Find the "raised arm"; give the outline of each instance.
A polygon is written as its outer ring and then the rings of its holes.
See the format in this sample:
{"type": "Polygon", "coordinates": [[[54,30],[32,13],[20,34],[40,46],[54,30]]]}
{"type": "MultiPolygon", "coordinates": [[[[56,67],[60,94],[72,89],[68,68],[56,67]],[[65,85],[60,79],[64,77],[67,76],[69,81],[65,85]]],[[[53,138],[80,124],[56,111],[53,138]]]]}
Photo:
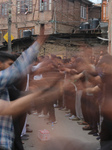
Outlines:
{"type": "Polygon", "coordinates": [[[36,58],[40,48],[44,42],[47,36],[44,36],[40,35],[35,43],[31,46],[25,51],[21,54],[21,55],[14,63],[14,64],[7,69],[0,72],[0,90],[4,89],[7,85],[8,86],[20,78],[21,76],[26,74],[29,70],[29,65],[32,64],[32,63],[35,59],[36,58]]]}

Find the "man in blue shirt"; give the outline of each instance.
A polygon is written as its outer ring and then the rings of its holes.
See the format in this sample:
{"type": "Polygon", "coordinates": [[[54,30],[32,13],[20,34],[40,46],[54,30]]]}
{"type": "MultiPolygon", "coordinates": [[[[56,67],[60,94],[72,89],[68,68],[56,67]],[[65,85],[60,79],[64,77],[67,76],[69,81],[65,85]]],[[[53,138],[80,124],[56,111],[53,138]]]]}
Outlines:
{"type": "MultiPolygon", "coordinates": [[[[3,53],[1,53],[0,62],[0,95],[0,99],[2,99],[6,101],[10,101],[9,98],[8,90],[7,88],[17,80],[27,73],[28,69],[28,67],[34,60],[36,58],[39,51],[40,46],[42,45],[45,39],[45,36],[40,36],[34,44],[21,54],[21,55],[13,64],[13,60],[7,57],[5,58],[3,53]]],[[[12,116],[0,116],[0,150],[11,150],[12,148],[14,137],[14,131],[12,121],[12,116]]]]}

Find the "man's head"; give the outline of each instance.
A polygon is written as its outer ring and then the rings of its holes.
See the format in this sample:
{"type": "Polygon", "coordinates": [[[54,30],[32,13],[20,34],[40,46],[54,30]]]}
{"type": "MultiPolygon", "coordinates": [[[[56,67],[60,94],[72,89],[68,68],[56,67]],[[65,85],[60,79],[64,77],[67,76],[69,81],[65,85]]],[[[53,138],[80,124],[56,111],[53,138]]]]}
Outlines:
{"type": "Polygon", "coordinates": [[[78,56],[72,56],[70,60],[72,64],[73,63],[76,61],[77,57],[78,56]]]}
{"type": "Polygon", "coordinates": [[[108,54],[104,56],[99,60],[97,67],[100,68],[100,71],[101,69],[104,74],[108,74],[112,75],[112,56],[108,54]]]}
{"type": "Polygon", "coordinates": [[[13,63],[16,59],[16,56],[12,54],[6,52],[2,52],[1,50],[0,55],[0,70],[2,70],[6,69],[13,64],[13,63]]]}

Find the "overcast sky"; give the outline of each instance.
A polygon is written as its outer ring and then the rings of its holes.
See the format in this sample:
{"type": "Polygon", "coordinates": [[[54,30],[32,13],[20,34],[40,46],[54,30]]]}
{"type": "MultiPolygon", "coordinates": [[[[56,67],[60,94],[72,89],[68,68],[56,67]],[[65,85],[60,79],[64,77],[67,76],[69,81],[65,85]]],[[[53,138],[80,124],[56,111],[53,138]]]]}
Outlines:
{"type": "Polygon", "coordinates": [[[101,3],[101,0],[89,0],[95,3],[101,3]]]}

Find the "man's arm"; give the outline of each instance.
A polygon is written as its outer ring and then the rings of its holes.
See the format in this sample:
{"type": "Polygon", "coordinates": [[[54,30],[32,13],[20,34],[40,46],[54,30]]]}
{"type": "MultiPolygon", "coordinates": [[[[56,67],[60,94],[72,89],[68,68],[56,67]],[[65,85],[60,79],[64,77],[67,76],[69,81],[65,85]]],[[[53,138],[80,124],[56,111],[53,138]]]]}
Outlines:
{"type": "Polygon", "coordinates": [[[7,85],[8,86],[17,80],[23,75],[27,74],[27,73],[29,70],[29,65],[32,64],[32,63],[35,59],[36,58],[40,48],[44,42],[46,38],[46,36],[39,36],[36,42],[25,51],[24,51],[21,55],[14,63],[14,64],[7,69],[2,71],[0,71],[0,90],[4,89],[7,85]]]}
{"type": "Polygon", "coordinates": [[[77,74],[76,74],[70,77],[72,78],[69,79],[73,80],[77,80],[83,77],[84,75],[82,71],[81,73],[77,74]]]}
{"type": "Polygon", "coordinates": [[[18,99],[14,101],[9,102],[2,100],[0,100],[0,115],[4,116],[5,115],[10,115],[15,116],[23,112],[25,112],[29,110],[31,108],[32,104],[36,99],[36,98],[40,96],[41,92],[42,91],[39,91],[33,94],[28,95],[24,97],[18,99]]]}
{"type": "Polygon", "coordinates": [[[97,84],[95,87],[90,88],[86,88],[84,91],[87,93],[94,93],[92,94],[100,92],[101,90],[97,84]]]}
{"type": "Polygon", "coordinates": [[[58,82],[57,82],[55,87],[44,89],[39,91],[39,90],[34,93],[31,94],[24,97],[18,99],[9,103],[9,102],[2,100],[0,100],[0,115],[4,116],[5,115],[10,115],[15,116],[21,113],[28,111],[32,106],[32,104],[38,105],[39,103],[43,103],[45,101],[53,101],[54,98],[58,98],[63,92],[61,89],[61,87],[59,85],[60,81],[58,82]]]}
{"type": "Polygon", "coordinates": [[[95,76],[93,76],[90,74],[86,72],[84,72],[84,75],[88,80],[90,82],[95,86],[98,84],[102,84],[102,81],[100,76],[99,75],[95,76]]]}

